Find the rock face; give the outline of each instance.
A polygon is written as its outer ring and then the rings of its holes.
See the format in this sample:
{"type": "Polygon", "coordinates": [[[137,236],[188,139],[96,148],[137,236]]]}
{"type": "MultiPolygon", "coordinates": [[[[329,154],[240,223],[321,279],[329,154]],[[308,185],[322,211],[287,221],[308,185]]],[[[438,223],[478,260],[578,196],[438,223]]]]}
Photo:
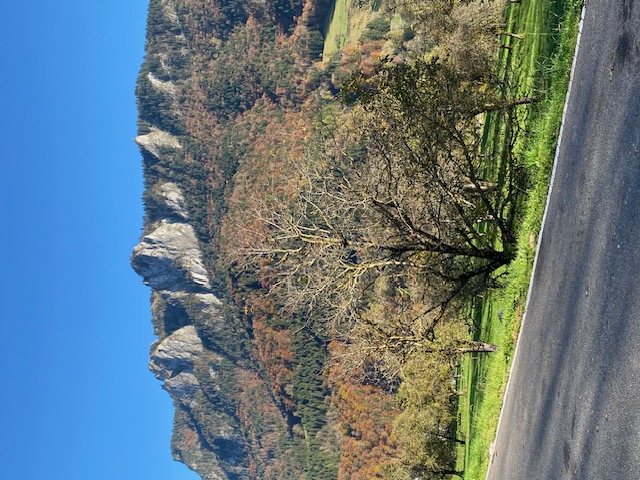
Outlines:
{"type": "Polygon", "coordinates": [[[174,332],[159,343],[151,354],[149,367],[158,379],[164,381],[163,388],[168,391],[174,400],[190,408],[197,392],[201,386],[194,374],[195,364],[197,359],[203,348],[202,343],[193,325],[187,325],[174,332]]]}
{"type": "Polygon", "coordinates": [[[160,92],[164,93],[171,96],[171,97],[175,97],[177,93],[177,89],[174,83],[169,81],[163,81],[157,78],[153,73],[149,72],[147,77],[151,84],[153,88],[160,92]]]}
{"type": "Polygon", "coordinates": [[[180,165],[187,154],[182,142],[182,114],[178,97],[187,79],[182,67],[189,56],[174,0],[149,0],[149,19],[155,26],[157,36],[148,37],[147,56],[138,79],[139,134],[135,139],[142,153],[145,178],[145,233],[131,255],[131,265],[152,290],[151,299],[152,320],[158,340],[152,345],[149,368],[172,398],[175,406],[174,426],[171,447],[174,458],[184,463],[206,480],[237,480],[247,477],[247,463],[240,430],[232,400],[227,393],[236,373],[242,370],[222,347],[215,345],[217,337],[229,336],[229,325],[222,313],[222,303],[211,290],[211,280],[204,265],[201,246],[190,220],[184,193],[174,179],[176,165],[180,165]],[[227,388],[221,388],[220,384],[226,382],[227,388]]]}
{"type": "Polygon", "coordinates": [[[174,222],[167,220],[162,220],[151,233],[145,235],[137,246],[133,249],[132,265],[138,274],[143,277],[145,284],[156,290],[163,290],[193,292],[206,292],[211,286],[202,262],[202,256],[195,233],[192,226],[186,223],[174,222]]]}
{"type": "Polygon", "coordinates": [[[144,283],[152,288],[152,309],[155,332],[159,338],[152,348],[149,367],[172,398],[176,407],[172,445],[174,458],[184,463],[206,480],[226,480],[243,477],[245,469],[237,466],[244,456],[241,442],[236,421],[232,415],[212,409],[209,403],[219,389],[217,385],[219,371],[229,371],[230,363],[224,356],[205,349],[197,327],[205,328],[209,335],[223,334],[227,323],[221,312],[221,302],[210,290],[210,281],[202,260],[202,254],[193,227],[188,223],[175,221],[175,218],[187,218],[182,192],[174,183],[166,182],[154,187],[159,192],[172,216],[155,221],[151,230],[133,250],[131,261],[133,267],[143,278],[144,283]],[[204,377],[206,385],[201,382],[204,377]]]}
{"type": "Polygon", "coordinates": [[[222,312],[222,303],[211,289],[212,283],[204,264],[200,242],[192,225],[185,198],[176,176],[187,155],[179,98],[188,77],[184,67],[190,55],[174,0],[149,0],[149,23],[155,33],[147,37],[147,54],[138,80],[139,134],[135,139],[142,153],[145,178],[145,220],[144,235],[132,252],[131,265],[151,289],[151,307],[154,332],[159,338],[151,347],[149,368],[172,398],[175,406],[174,427],[171,445],[174,458],[184,463],[206,480],[239,480],[248,477],[248,463],[233,398],[235,376],[245,371],[229,345],[228,338],[236,336],[222,312]]]}
{"type": "Polygon", "coordinates": [[[172,182],[166,182],[161,184],[158,188],[159,193],[162,199],[169,209],[178,217],[184,220],[188,219],[188,215],[186,211],[184,196],[177,185],[172,182]]]}
{"type": "Polygon", "coordinates": [[[180,150],[182,147],[177,137],[169,133],[156,128],[152,128],[151,132],[143,135],[140,135],[135,138],[135,142],[142,148],[146,150],[157,158],[160,158],[165,150],[180,150]]]}

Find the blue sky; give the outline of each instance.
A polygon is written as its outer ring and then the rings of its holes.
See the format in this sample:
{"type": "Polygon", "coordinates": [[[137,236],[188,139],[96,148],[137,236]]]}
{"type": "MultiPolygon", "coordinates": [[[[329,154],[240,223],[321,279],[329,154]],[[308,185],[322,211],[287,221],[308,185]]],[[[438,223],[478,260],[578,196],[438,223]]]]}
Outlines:
{"type": "Polygon", "coordinates": [[[139,237],[142,225],[140,155],[133,141],[136,118],[134,84],[143,53],[147,0],[72,1],[68,0],[36,2],[4,2],[0,35],[0,159],[2,167],[0,190],[0,249],[3,261],[0,290],[2,302],[0,352],[3,366],[0,378],[1,436],[0,440],[1,478],[12,480],[178,480],[199,478],[171,459],[169,443],[173,412],[170,399],[147,369],[149,346],[153,340],[149,309],[149,292],[129,267],[129,254],[139,237]]]}

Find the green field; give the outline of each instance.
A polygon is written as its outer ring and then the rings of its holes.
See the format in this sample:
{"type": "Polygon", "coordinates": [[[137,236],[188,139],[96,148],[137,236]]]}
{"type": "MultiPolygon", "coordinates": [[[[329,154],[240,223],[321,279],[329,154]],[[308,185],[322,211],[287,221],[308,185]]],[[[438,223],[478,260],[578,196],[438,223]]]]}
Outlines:
{"type": "Polygon", "coordinates": [[[344,45],[347,39],[349,23],[349,12],[351,0],[336,0],[334,4],[334,8],[326,29],[325,40],[323,54],[323,59],[326,60],[339,51],[344,45]]]}
{"type": "MultiPolygon", "coordinates": [[[[524,216],[519,219],[517,257],[504,271],[500,271],[499,287],[486,292],[482,298],[476,298],[471,306],[475,327],[474,338],[496,344],[500,348],[497,353],[468,356],[461,367],[458,389],[467,393],[461,397],[459,412],[459,436],[467,440],[459,455],[459,466],[464,469],[466,479],[485,479],[489,447],[493,440],[528,289],[539,231],[546,199],[577,35],[577,30],[582,4],[582,0],[524,0],[519,4],[510,5],[508,12],[508,31],[521,37],[504,36],[500,57],[500,73],[509,76],[512,97],[536,96],[541,100],[526,111],[521,124],[524,132],[516,146],[516,151],[527,168],[529,181],[524,196],[524,216]]],[[[492,122],[492,117],[487,117],[485,124],[485,149],[493,152],[493,158],[499,157],[505,125],[492,122]]]]}
{"type": "Polygon", "coordinates": [[[361,40],[362,35],[372,18],[381,9],[381,1],[376,1],[367,3],[351,0],[335,0],[331,14],[327,19],[325,27],[325,37],[323,53],[323,61],[328,61],[340,51],[346,44],[359,44],[361,40]]]}

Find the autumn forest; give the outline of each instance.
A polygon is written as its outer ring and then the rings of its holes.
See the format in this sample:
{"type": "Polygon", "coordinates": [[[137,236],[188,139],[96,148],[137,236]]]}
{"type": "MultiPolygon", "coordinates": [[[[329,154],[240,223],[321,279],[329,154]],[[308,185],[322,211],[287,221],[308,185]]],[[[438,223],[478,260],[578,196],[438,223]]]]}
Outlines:
{"type": "Polygon", "coordinates": [[[172,453],[206,479],[400,480],[464,478],[456,453],[466,440],[459,430],[457,374],[464,355],[491,355],[497,347],[474,338],[470,304],[500,280],[499,270],[515,257],[516,229],[530,176],[515,148],[523,114],[538,97],[513,95],[511,72],[498,69],[497,56],[504,47],[505,0],[150,0],[145,60],[138,78],[139,135],[157,140],[141,149],[145,179],[145,233],[172,216],[161,186],[174,182],[183,194],[187,220],[194,229],[210,285],[196,294],[215,294],[223,323],[215,323],[191,290],[177,300],[160,290],[152,292],[153,329],[161,341],[189,323],[194,325],[203,347],[192,369],[199,386],[184,405],[176,401],[172,453]],[[488,119],[501,126],[498,144],[488,148],[484,124],[488,119]]]}

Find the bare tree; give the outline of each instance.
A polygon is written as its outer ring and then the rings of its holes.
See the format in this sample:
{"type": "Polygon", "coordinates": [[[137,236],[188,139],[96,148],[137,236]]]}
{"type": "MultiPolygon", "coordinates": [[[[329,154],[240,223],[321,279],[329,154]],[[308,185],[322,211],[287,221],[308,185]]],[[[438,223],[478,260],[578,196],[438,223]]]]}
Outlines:
{"type": "MultiPolygon", "coordinates": [[[[495,349],[490,345],[469,341],[456,313],[462,298],[484,288],[491,273],[512,259],[515,240],[513,231],[524,174],[513,154],[519,105],[530,103],[536,98],[508,98],[504,85],[462,74],[451,61],[434,58],[429,61],[417,60],[399,65],[384,64],[372,78],[356,77],[342,91],[347,102],[354,104],[331,128],[319,128],[302,155],[285,159],[286,187],[266,185],[235,215],[242,232],[232,260],[238,269],[251,264],[269,272],[270,294],[277,295],[287,311],[305,316],[333,337],[351,345],[355,362],[372,362],[395,376],[405,361],[418,352],[452,356],[495,349]],[[488,158],[481,152],[482,120],[487,113],[508,118],[501,158],[488,158]]],[[[440,2],[445,14],[478,2],[440,2]]]]}
{"type": "Polygon", "coordinates": [[[374,360],[396,374],[405,359],[419,351],[453,356],[474,351],[493,351],[493,346],[467,341],[466,332],[452,330],[445,314],[463,297],[485,286],[488,275],[512,259],[514,198],[517,168],[505,166],[497,183],[486,178],[486,161],[479,152],[481,138],[476,116],[487,111],[507,111],[519,103],[476,91],[478,86],[461,79],[438,63],[421,63],[382,71],[373,84],[360,85],[364,107],[354,108],[342,126],[320,132],[302,157],[288,160],[290,189],[265,191],[241,217],[253,219],[247,236],[251,241],[237,249],[239,263],[265,262],[272,267],[271,293],[279,295],[287,309],[317,320],[331,335],[351,344],[357,362],[374,360]]]}

